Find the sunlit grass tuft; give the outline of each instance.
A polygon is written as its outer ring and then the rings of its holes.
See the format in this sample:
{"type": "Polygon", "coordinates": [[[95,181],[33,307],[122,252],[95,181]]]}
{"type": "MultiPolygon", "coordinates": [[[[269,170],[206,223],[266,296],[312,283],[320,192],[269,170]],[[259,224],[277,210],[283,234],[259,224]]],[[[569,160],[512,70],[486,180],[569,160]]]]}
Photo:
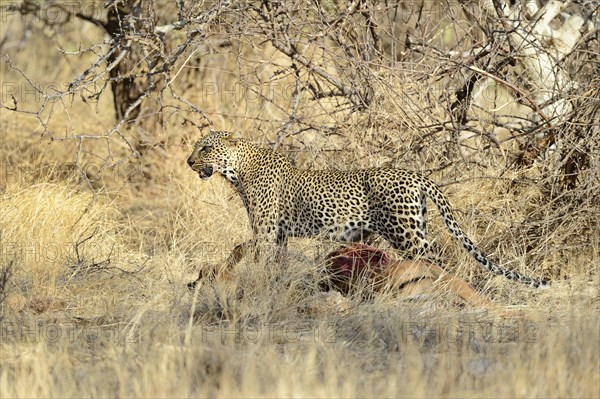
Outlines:
{"type": "Polygon", "coordinates": [[[77,267],[78,256],[91,262],[108,258],[112,247],[117,244],[115,240],[114,227],[111,223],[117,213],[101,199],[87,192],[80,192],[67,182],[59,183],[41,182],[31,185],[9,184],[0,196],[0,229],[4,256],[9,260],[15,260],[15,278],[26,283],[25,285],[35,295],[56,295],[59,288],[58,278],[66,278],[71,267],[77,267]]]}

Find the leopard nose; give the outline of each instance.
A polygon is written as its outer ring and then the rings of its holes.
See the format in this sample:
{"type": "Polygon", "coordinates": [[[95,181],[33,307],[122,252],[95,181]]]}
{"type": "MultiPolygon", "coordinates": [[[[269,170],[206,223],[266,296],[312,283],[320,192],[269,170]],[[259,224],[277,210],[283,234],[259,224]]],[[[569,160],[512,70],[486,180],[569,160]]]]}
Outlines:
{"type": "Polygon", "coordinates": [[[187,159],[187,163],[191,168],[194,164],[194,162],[191,157],[187,159]]]}

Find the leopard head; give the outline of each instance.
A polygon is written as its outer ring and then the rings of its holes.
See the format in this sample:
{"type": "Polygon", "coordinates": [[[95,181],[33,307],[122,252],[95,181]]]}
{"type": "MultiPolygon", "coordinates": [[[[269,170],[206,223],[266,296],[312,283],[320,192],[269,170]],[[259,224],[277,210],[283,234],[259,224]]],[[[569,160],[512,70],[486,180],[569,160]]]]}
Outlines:
{"type": "Polygon", "coordinates": [[[201,139],[195,144],[194,149],[187,161],[188,165],[204,180],[208,179],[216,172],[220,173],[230,181],[238,180],[236,171],[238,166],[239,160],[238,144],[241,136],[237,133],[233,133],[225,131],[213,131],[201,139]]]}

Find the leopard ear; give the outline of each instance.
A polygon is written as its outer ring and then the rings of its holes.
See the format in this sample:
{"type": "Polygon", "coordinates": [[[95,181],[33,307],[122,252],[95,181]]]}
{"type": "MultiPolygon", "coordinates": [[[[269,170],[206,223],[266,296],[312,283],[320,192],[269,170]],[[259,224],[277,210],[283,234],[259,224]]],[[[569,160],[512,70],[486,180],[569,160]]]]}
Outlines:
{"type": "Polygon", "coordinates": [[[241,132],[237,131],[233,132],[231,132],[228,138],[228,141],[235,142],[236,142],[242,139],[242,137],[241,132]]]}

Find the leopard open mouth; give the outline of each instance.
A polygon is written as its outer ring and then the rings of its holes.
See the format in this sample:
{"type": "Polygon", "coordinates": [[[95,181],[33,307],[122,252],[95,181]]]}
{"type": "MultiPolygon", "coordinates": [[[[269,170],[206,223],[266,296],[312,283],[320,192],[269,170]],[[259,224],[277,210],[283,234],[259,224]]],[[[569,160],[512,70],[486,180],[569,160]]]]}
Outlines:
{"type": "Polygon", "coordinates": [[[214,171],[212,166],[208,166],[198,171],[199,177],[204,180],[205,180],[211,177],[214,171]]]}

